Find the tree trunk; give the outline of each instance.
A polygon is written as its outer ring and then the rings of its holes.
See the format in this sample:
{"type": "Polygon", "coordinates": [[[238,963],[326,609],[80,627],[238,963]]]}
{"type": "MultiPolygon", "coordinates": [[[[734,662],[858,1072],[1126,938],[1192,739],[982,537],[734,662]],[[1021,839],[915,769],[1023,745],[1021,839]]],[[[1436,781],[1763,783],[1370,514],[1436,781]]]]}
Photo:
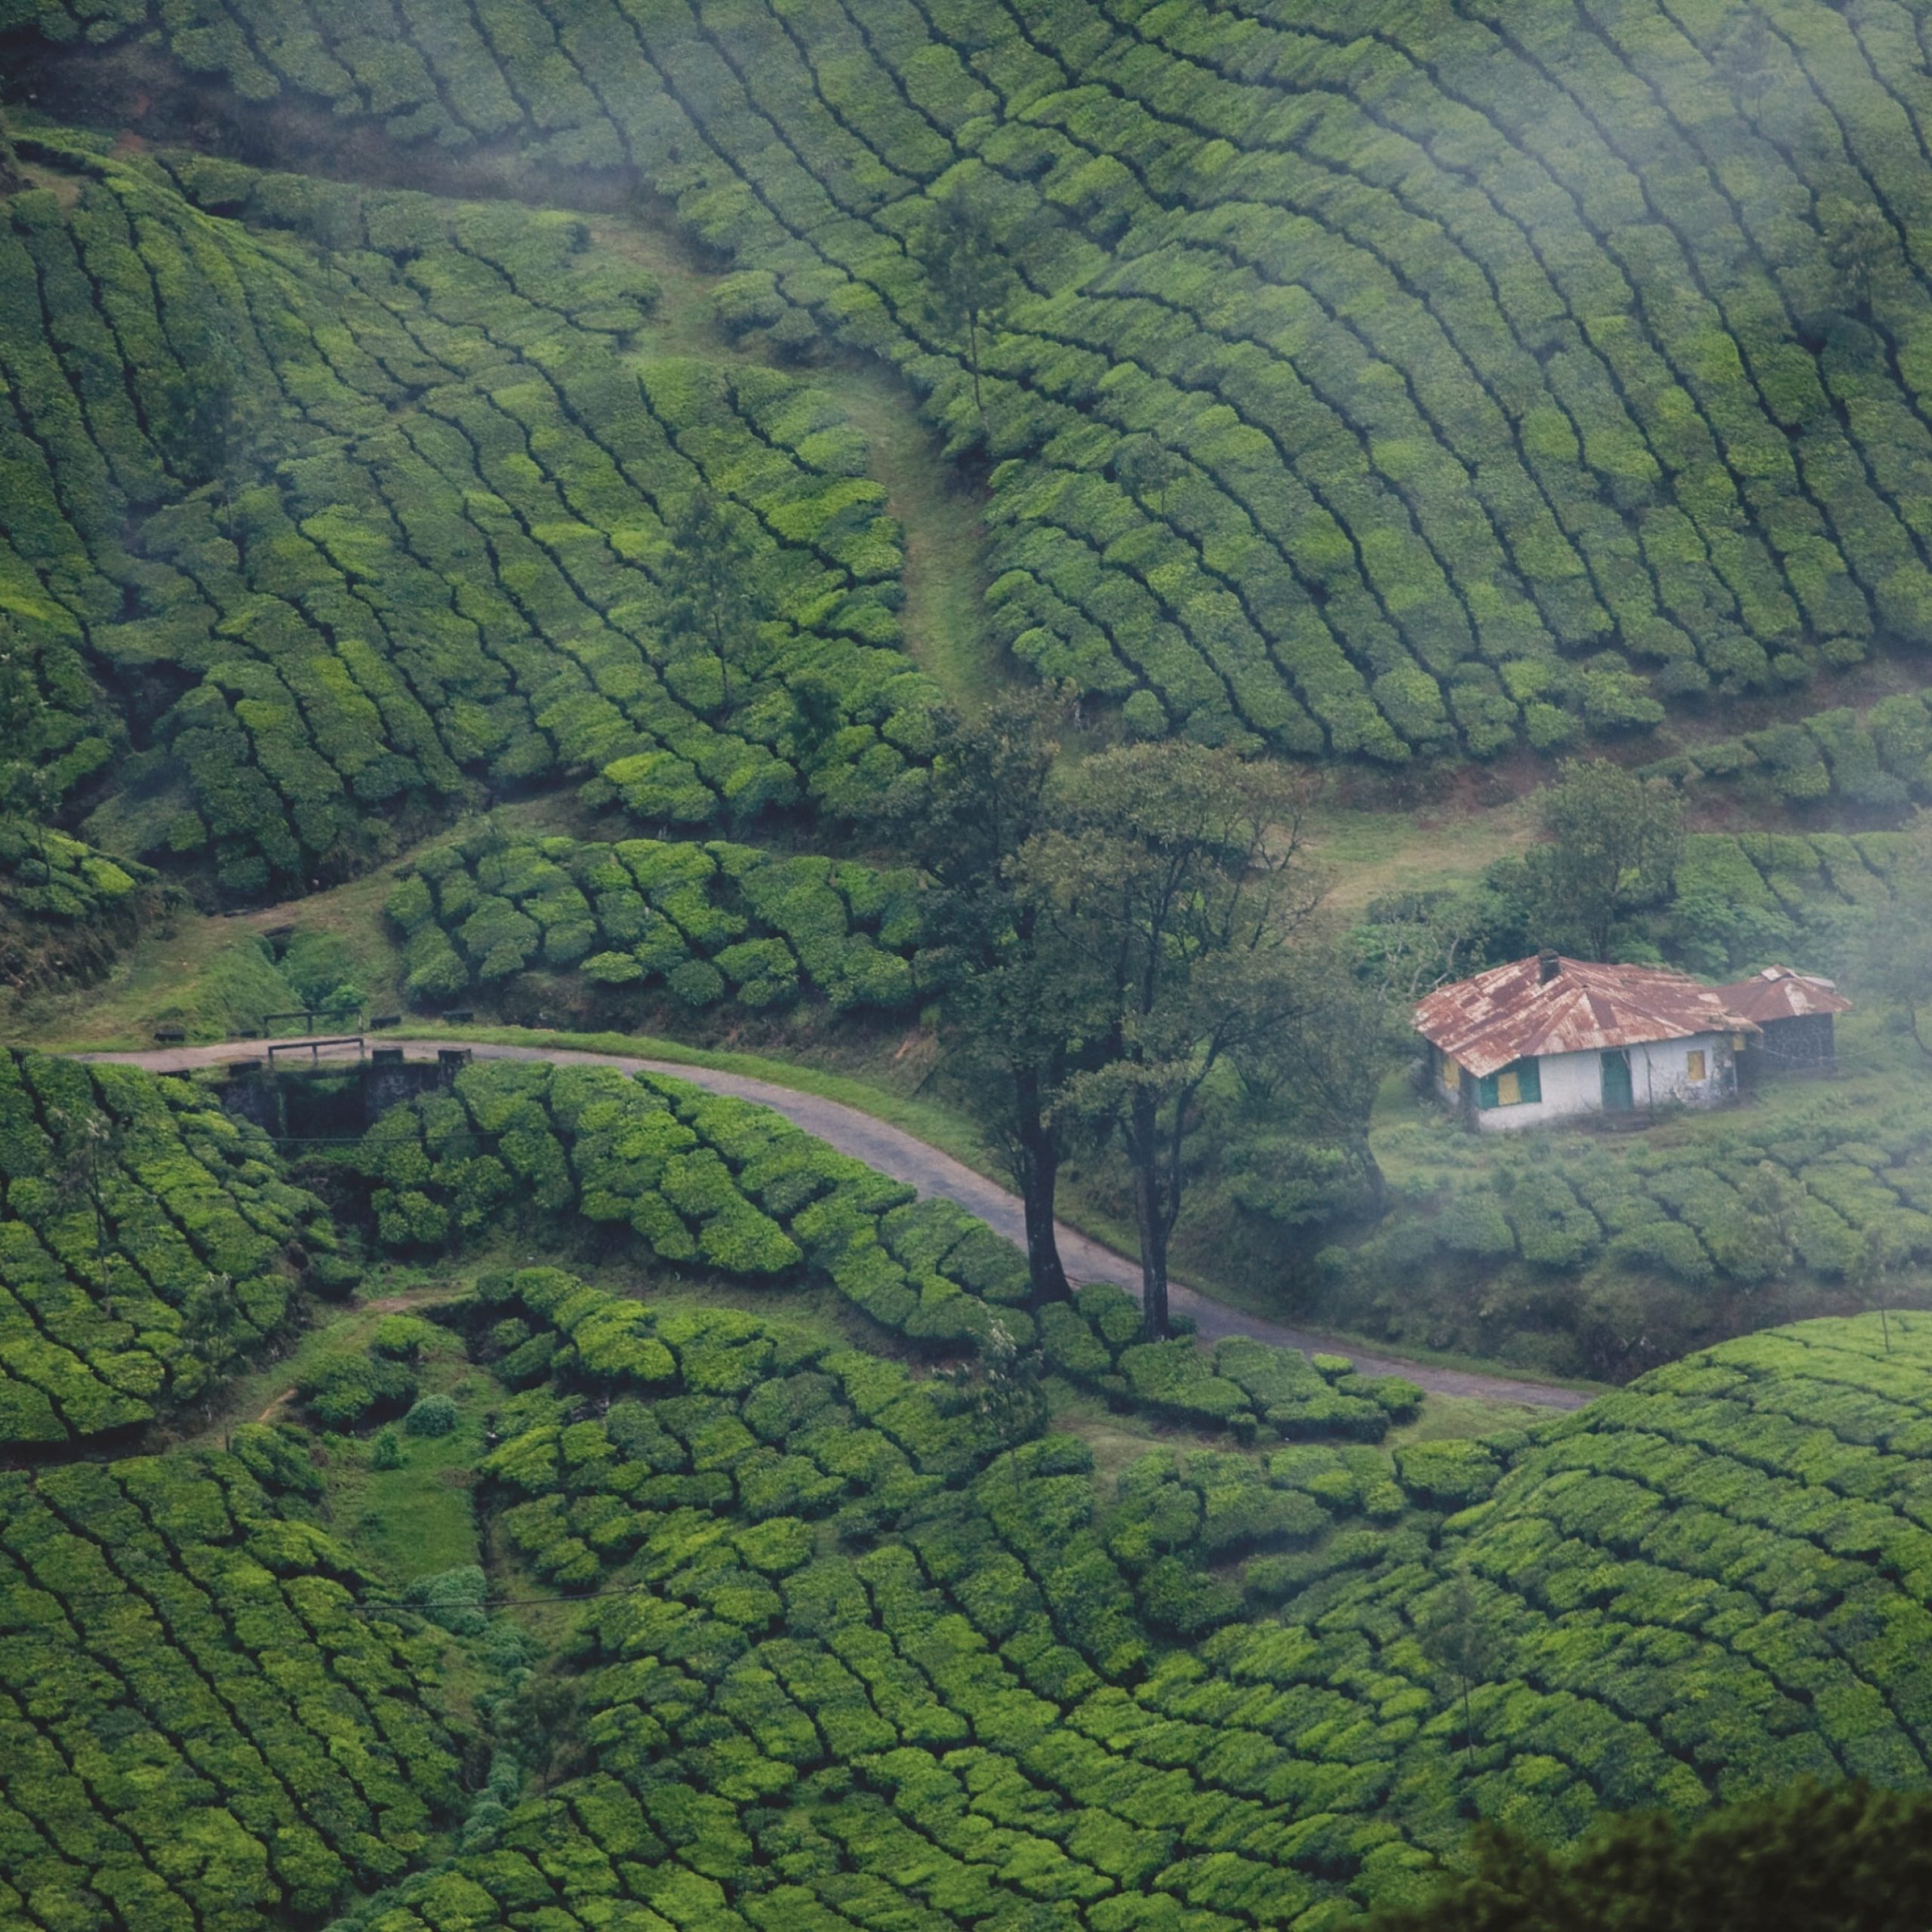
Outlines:
{"type": "Polygon", "coordinates": [[[18,167],[16,155],[4,119],[0,118],[0,198],[9,197],[20,192],[25,184],[18,167]]]}
{"type": "Polygon", "coordinates": [[[1365,1134],[1353,1143],[1352,1150],[1368,1192],[1371,1213],[1377,1221],[1381,1218],[1386,1204],[1386,1177],[1374,1155],[1368,1137],[1365,1134]]]}
{"type": "Polygon", "coordinates": [[[1042,1121],[1036,1077],[1023,1075],[1019,1084],[1020,1174],[1032,1300],[1035,1305],[1070,1299],[1071,1290],[1057,1247],[1054,1211],[1060,1152],[1052,1134],[1042,1121]]]}
{"type": "Polygon", "coordinates": [[[981,426],[983,438],[986,437],[989,432],[981,388],[977,316],[968,316],[968,360],[975,407],[981,426]]]}
{"type": "Polygon", "coordinates": [[[1134,1171],[1135,1204],[1143,1278],[1143,1337],[1150,1342],[1168,1339],[1169,1326],[1168,1258],[1168,1226],[1161,1208],[1155,1170],[1156,1123],[1151,1104],[1137,1100],[1133,1106],[1133,1124],[1130,1152],[1134,1171]]]}

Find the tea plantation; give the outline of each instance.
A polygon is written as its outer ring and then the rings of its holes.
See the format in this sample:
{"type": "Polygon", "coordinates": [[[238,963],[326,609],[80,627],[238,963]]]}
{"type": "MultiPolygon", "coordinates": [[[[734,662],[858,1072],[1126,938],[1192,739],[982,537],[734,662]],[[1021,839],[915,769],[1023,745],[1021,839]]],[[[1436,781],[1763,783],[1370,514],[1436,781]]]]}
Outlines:
{"type": "Polygon", "coordinates": [[[0,1932],[1247,1932],[1598,1926],[1760,1932],[1737,1899],[1786,1894],[1806,1932],[1921,1932],[1931,1854],[1932,1272],[1924,864],[1932,730],[1932,0],[0,0],[0,1932]],[[1622,1132],[1466,1135],[1402,1081],[1413,998],[1563,937],[1724,980],[1775,961],[1838,974],[1853,996],[1829,1073],[1622,1132]],[[558,1063],[481,1044],[478,1018],[790,1053],[807,1119],[917,1188],[750,1103],[577,1048],[558,1063]],[[935,1186],[1020,1222],[884,1125],[953,1110],[1025,1188],[1029,1257],[935,1186]],[[1149,1313],[1064,1232],[1064,1297],[1043,1236],[1053,1211],[1142,1235],[1149,1313]],[[304,1075],[214,1064],[318,1013],[344,1032],[304,1075]],[[1159,1321],[1168,1239],[1177,1269],[1254,1312],[1159,1321]],[[1416,1381],[1357,1363],[1283,1318],[1411,1351],[1416,1381]],[[398,1066],[406,1008],[460,1050],[398,1066]]]}
{"type": "Polygon", "coordinates": [[[44,694],[37,757],[55,797],[110,790],[90,822],[112,850],[214,863],[220,885],[238,894],[346,875],[380,849],[389,825],[427,820],[494,786],[589,777],[653,824],[705,824],[809,798],[841,811],[886,786],[919,741],[931,692],[898,648],[898,540],[857,437],[823,395],[777,371],[651,353],[651,277],[587,248],[577,220],[265,175],[188,155],[126,165],[48,134],[29,149],[64,186],[13,196],[0,227],[0,365],[14,402],[1,423],[0,598],[44,694]],[[670,638],[664,620],[666,529],[700,498],[720,504],[744,545],[747,626],[731,664],[670,638]]]}
{"type": "Polygon", "coordinates": [[[0,1475],[0,1727],[9,1771],[0,1817],[0,1907],[15,1926],[227,1929],[317,1922],[349,1892],[404,1872],[459,1807],[458,1763],[437,1703],[440,1644],[420,1627],[363,1611],[374,1580],[355,1555],[315,1521],[321,1483],[300,1443],[263,1429],[238,1431],[230,1452],[72,1464],[38,1475],[0,1475]]]}
{"type": "Polygon", "coordinates": [[[408,992],[423,1003],[453,1001],[528,970],[577,971],[598,986],[665,989],[687,1009],[704,1009],[727,999],[752,1011],[786,1007],[808,997],[833,1008],[904,1008],[914,1000],[918,918],[916,874],[816,857],[786,857],[746,845],[637,839],[596,844],[558,836],[521,842],[506,830],[488,826],[415,856],[387,903],[387,917],[405,941],[408,992]]]}
{"type": "MultiPolygon", "coordinates": [[[[1072,1301],[1027,1312],[1028,1273],[1019,1251],[943,1197],[915,1201],[915,1191],[829,1148],[764,1108],[655,1075],[629,1076],[611,1067],[485,1061],[462,1070],[451,1091],[389,1110],[368,1132],[358,1152],[380,1241],[396,1252],[438,1251],[509,1226],[553,1242],[580,1221],[632,1235],[659,1261],[703,1266],[745,1282],[782,1287],[801,1278],[826,1283],[875,1328],[928,1350],[983,1345],[998,1327],[1022,1349],[1038,1346],[1044,1366],[1117,1402],[1181,1422],[1231,1429],[1244,1440],[1337,1433],[1372,1442],[1415,1411],[1420,1392],[1401,1378],[1358,1377],[1340,1361],[1317,1367],[1297,1352],[1231,1338],[1207,1358],[1189,1340],[1145,1342],[1138,1306],[1117,1287],[1094,1284],[1072,1301]]],[[[549,1345],[536,1336],[510,1360],[512,1375],[544,1373],[549,1345]]]]}
{"type": "Polygon", "coordinates": [[[6,1051],[0,1060],[0,1444],[57,1443],[125,1431],[208,1390],[225,1363],[284,1328],[298,1286],[340,1295],[356,1275],[318,1199],[288,1183],[272,1143],[186,1085],[134,1071],[6,1051]]]}
{"type": "Polygon", "coordinates": [[[1622,1141],[1567,1135],[1554,1142],[1478,1149],[1443,1123],[1392,1127],[1380,1142],[1385,1158],[1401,1171],[1401,1201],[1371,1240],[1324,1255],[1329,1318],[1372,1325],[1384,1318],[1411,1337],[1454,1333],[1463,1349],[1507,1348],[1517,1359],[1619,1378],[1740,1321],[1755,1326],[1791,1308],[1883,1302],[1932,1255],[1932,1121],[1914,1081],[1875,1092],[1869,1079],[1780,1095],[1776,1105],[1704,1120],[1684,1119],[1622,1141]]]}
{"type": "MultiPolygon", "coordinates": [[[[278,1152],[187,1081],[23,1054],[6,1061],[8,1220],[21,1317],[66,1345],[5,1358],[60,1427],[14,1432],[40,1460],[0,1476],[0,1724],[11,1725],[0,1871],[9,1917],[48,1932],[162,1925],[475,1932],[475,1928],[1038,1926],[1098,1932],[1338,1925],[1361,1906],[1419,1897],[1478,1817],[1565,1841],[1604,1810],[1660,1804],[1681,1820],[1804,1777],[1922,1784],[1932,1744],[1932,1542],[1921,1522],[1932,1451],[1932,1316],[1810,1321],[1695,1354],[1571,1415],[1481,1438],[1383,1438],[1415,1410],[1414,1389],[1251,1342],[1140,1343],[1134,1305],[1111,1288],[1029,1312],[1020,1257],[950,1203],[925,1201],[752,1105],[607,1068],[490,1062],[380,1118],[357,1149],[378,1243],[454,1272],[429,1312],[364,1317],[297,1371],[274,1428],[223,1422],[220,1443],[69,1461],[52,1438],[140,1420],[85,1407],[78,1378],[164,1402],[255,1358],[295,1283],[278,1249],[299,1235],[312,1288],[343,1282],[328,1219],[285,1180],[278,1152]],[[231,1272],[253,1329],[196,1362],[170,1299],[172,1248],[231,1272]],[[441,1512],[487,1566],[426,1575],[387,1527],[385,1509],[441,1512]],[[651,1272],[641,1299],[550,1266],[497,1267],[490,1251],[513,1239],[651,1272]],[[1015,1410],[989,1398],[995,1321],[1047,1373],[1045,1399],[1015,1410]],[[1096,1463],[1094,1397],[1142,1442],[1096,1463]],[[62,1134],[100,1120],[91,1167],[62,1134]],[[1481,1641],[1444,1651],[1458,1618],[1481,1641]]],[[[1829,1155],[1795,1171],[1822,1198],[1829,1155]]]]}
{"type": "MultiPolygon", "coordinates": [[[[1051,1434],[1003,1449],[981,1416],[869,1354],[745,1314],[643,1307],[545,1268],[486,1276],[456,1315],[475,1360],[497,1373],[538,1337],[552,1343],[547,1378],[493,1398],[498,1443],[480,1462],[477,1506],[511,1560],[504,1595],[586,1593],[553,1676],[576,1715],[559,1777],[475,1804],[458,1838],[422,1841],[421,1862],[353,1917],[386,1932],[494,1925],[953,1926],[990,1921],[1076,1927],[1329,1926],[1358,1902],[1408,1896],[1478,1814],[1563,1837],[1608,1804],[1663,1804],[1684,1817],[1804,1773],[1919,1782],[1932,1742],[1922,1401],[1932,1326],[1908,1317],[1884,1354],[1874,1323],[1814,1323],[1711,1351],[1534,1435],[1377,1451],[1304,1444],[1263,1457],[1162,1448],[1106,1479],[1078,1438],[1051,1434]],[[1494,1644],[1469,1688],[1431,1662],[1426,1632],[1454,1590],[1472,1590],[1494,1644]]],[[[407,1651],[384,1676],[405,1738],[407,1651]]],[[[310,1531],[303,1555],[343,1565],[310,1531]]]]}
{"type": "Polygon", "coordinates": [[[186,15],[136,0],[9,0],[0,21],[41,72],[87,94],[105,51],[156,32],[171,60],[149,69],[225,86],[242,116],[320,109],[395,156],[518,153],[533,196],[632,182],[663,200],[732,274],[719,293],[728,320],[797,344],[826,336],[897,363],[958,450],[983,445],[992,464],[991,617],[1023,662],[1121,703],[1131,727],[1394,762],[1448,746],[1478,755],[1649,727],[1681,701],[1776,691],[1932,635],[1924,482],[1932,456],[1921,371],[1928,325],[1923,48],[1909,8],[1775,0],[1749,19],[1735,7],[1417,5],[1361,14],[1294,3],[1208,8],[986,0],[793,8],[734,0],[632,10],[496,0],[487,8],[214,1],[186,15]],[[969,329],[928,298],[916,238],[937,195],[969,192],[1013,281],[969,329]]]}

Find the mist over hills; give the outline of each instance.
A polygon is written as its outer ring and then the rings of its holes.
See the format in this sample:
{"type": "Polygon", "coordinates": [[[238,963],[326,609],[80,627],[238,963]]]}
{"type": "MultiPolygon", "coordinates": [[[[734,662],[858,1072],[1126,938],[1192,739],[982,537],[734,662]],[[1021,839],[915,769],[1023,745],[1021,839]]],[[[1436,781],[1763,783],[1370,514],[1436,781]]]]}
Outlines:
{"type": "Polygon", "coordinates": [[[1904,1932],[1932,1915],[1932,7],[1896,0],[0,0],[0,1932],[1241,1932],[1241,1928],[1904,1932]],[[1622,1133],[1464,1134],[1410,1073],[1414,1000],[1487,965],[1589,943],[1589,958],[1727,980],[1776,963],[1843,982],[1814,1079],[1745,1080],[1740,1112],[1654,1106],[1622,1133]]]}

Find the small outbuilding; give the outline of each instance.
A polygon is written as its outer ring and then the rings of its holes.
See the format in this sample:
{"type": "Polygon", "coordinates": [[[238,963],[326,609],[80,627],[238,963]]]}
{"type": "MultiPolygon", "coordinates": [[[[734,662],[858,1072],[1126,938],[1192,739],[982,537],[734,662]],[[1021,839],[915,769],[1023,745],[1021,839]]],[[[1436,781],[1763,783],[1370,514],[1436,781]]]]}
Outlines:
{"type": "Polygon", "coordinates": [[[1716,989],[1730,1006],[1755,1023],[1759,1032],[1752,1041],[1743,1063],[1747,1078],[1758,1072],[1829,1072],[1835,1067],[1835,1016],[1850,1011],[1853,1004],[1828,978],[1803,974],[1783,965],[1772,965],[1743,980],[1716,989]]]}
{"type": "Polygon", "coordinates": [[[1577,961],[1547,951],[1437,989],[1417,1008],[1414,1023],[1428,1048],[1429,1078],[1438,1094],[1481,1130],[1515,1128],[1598,1115],[1629,1115],[1667,1104],[1708,1108],[1733,1103],[1737,1094],[1736,1056],[1758,1029],[1718,990],[1669,969],[1577,961]]]}

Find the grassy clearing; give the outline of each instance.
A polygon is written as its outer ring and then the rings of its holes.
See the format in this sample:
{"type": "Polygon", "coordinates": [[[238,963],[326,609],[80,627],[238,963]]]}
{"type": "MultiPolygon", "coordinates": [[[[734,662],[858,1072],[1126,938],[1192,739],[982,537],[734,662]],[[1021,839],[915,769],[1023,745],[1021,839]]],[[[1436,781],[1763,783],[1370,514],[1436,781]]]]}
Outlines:
{"type": "Polygon", "coordinates": [[[425,1391],[449,1394],[457,1401],[460,1419],[455,1431],[439,1438],[410,1437],[396,1426],[403,1460],[398,1468],[378,1470],[371,1463],[373,1438],[346,1442],[333,1451],[328,1484],[335,1517],[359,1549],[388,1579],[399,1585],[481,1561],[481,1547],[471,1500],[470,1471],[488,1451],[484,1417],[502,1392],[483,1371],[469,1368],[445,1385],[437,1377],[424,1375],[425,1391]]]}
{"type": "Polygon", "coordinates": [[[968,709],[982,706],[1013,681],[1011,665],[986,632],[983,598],[988,580],[980,503],[943,460],[936,439],[918,417],[902,386],[883,371],[853,365],[826,371],[821,378],[868,438],[870,472],[888,491],[888,509],[903,528],[904,633],[909,652],[955,704],[968,709]]]}
{"type": "Polygon", "coordinates": [[[1433,890],[1475,879],[1489,864],[1535,842],[1534,814],[1527,799],[1478,811],[1463,811],[1452,805],[1433,806],[1408,813],[1319,806],[1304,820],[1304,835],[1311,854],[1332,878],[1327,903],[1332,909],[1357,914],[1376,899],[1401,892],[1433,890]]]}
{"type": "Polygon", "coordinates": [[[217,1039],[258,1024],[261,1014],[299,1004],[299,997],[278,973],[267,934],[281,928],[339,940],[370,1011],[395,1011],[401,1005],[400,957],[382,919],[381,909],[392,884],[386,869],[311,897],[229,916],[213,916],[180,907],[141,935],[111,976],[101,984],[0,1004],[0,1044],[29,1045],[47,1051],[137,1048],[150,1044],[155,1029],[180,1026],[191,1038],[217,1039]]]}
{"type": "Polygon", "coordinates": [[[1552,1413],[1547,1408],[1480,1398],[1429,1394],[1414,1421],[1392,1431],[1383,1445],[1391,1450],[1423,1441],[1478,1438],[1549,1420],[1552,1413]]]}

